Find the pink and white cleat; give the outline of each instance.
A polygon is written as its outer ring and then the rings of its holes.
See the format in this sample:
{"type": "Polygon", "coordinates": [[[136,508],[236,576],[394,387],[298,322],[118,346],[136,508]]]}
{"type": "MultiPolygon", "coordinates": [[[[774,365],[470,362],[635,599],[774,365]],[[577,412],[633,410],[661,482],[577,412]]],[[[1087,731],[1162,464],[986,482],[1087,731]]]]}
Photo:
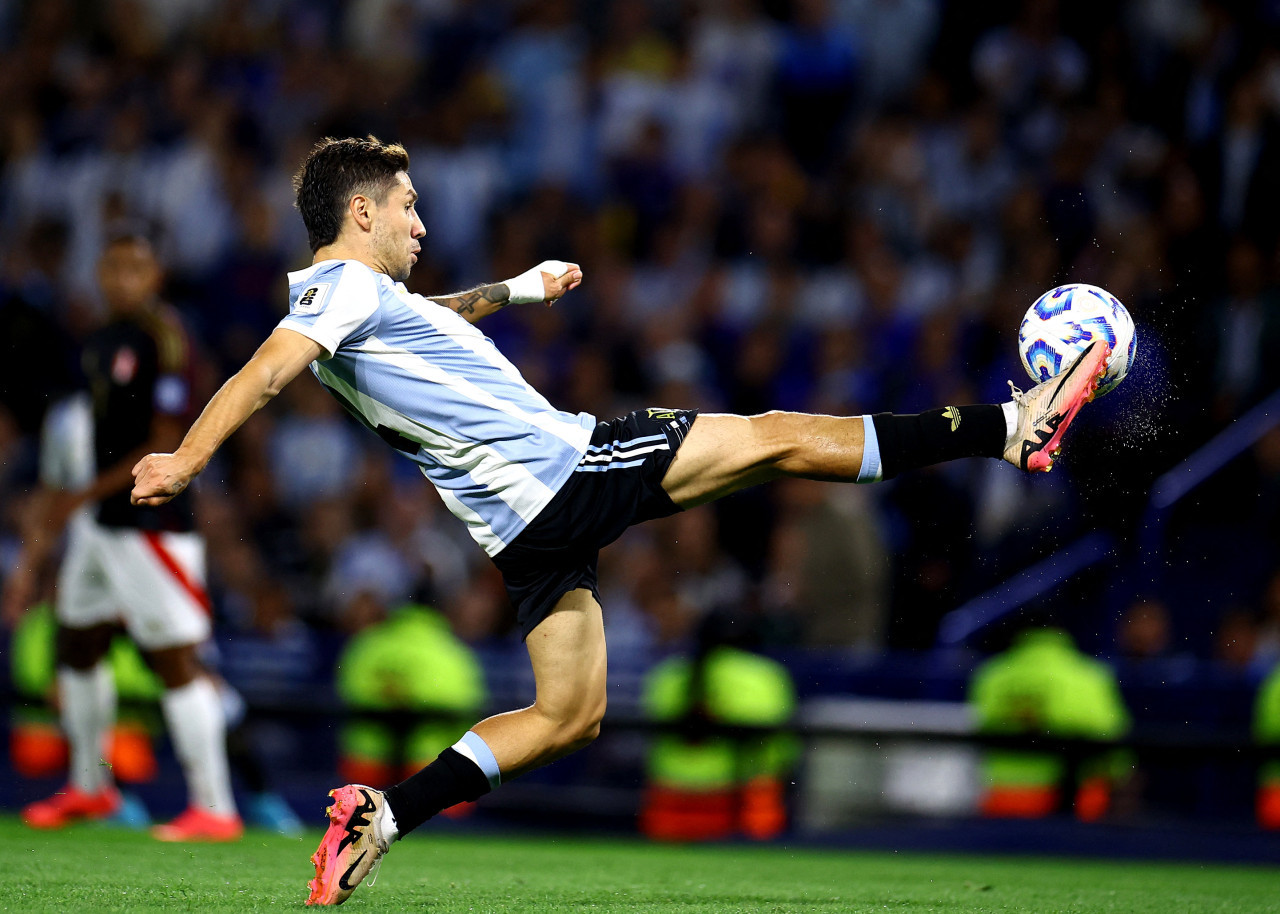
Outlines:
{"type": "Polygon", "coordinates": [[[1017,429],[1006,445],[1003,457],[1007,462],[1030,472],[1048,472],[1052,467],[1063,435],[1081,407],[1093,398],[1111,352],[1110,346],[1101,341],[1093,341],[1074,362],[1054,377],[1024,393],[1010,383],[1018,413],[1017,429]]]}
{"type": "Polygon", "coordinates": [[[312,859],[317,874],[308,884],[310,892],[305,904],[335,905],[343,903],[380,861],[389,848],[390,841],[384,837],[381,827],[381,816],[386,800],[382,792],[364,785],[352,784],[328,792],[335,802],[327,809],[330,825],[312,859]]]}

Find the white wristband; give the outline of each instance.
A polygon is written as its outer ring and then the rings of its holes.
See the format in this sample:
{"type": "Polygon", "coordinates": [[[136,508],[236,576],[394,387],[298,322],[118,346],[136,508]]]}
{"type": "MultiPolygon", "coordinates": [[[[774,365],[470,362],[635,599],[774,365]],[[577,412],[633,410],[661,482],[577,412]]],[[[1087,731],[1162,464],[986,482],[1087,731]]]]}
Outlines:
{"type": "Polygon", "coordinates": [[[511,279],[505,280],[509,290],[509,300],[511,304],[539,303],[546,300],[545,286],[541,276],[543,271],[558,278],[566,273],[569,267],[567,263],[556,260],[547,260],[511,279]]]}

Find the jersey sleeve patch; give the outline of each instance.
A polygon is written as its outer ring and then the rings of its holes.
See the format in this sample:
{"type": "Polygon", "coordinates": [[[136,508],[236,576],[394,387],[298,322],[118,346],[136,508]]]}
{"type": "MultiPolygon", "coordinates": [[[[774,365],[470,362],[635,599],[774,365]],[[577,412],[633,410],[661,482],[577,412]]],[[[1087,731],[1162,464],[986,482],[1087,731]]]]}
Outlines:
{"type": "Polygon", "coordinates": [[[329,298],[332,288],[332,283],[324,282],[310,283],[302,291],[292,309],[292,314],[305,315],[315,315],[321,311],[329,298]]]}
{"type": "Polygon", "coordinates": [[[325,268],[322,272],[323,280],[308,278],[292,283],[295,274],[291,274],[291,305],[289,313],[277,325],[302,334],[319,344],[324,351],[321,362],[331,357],[345,344],[358,341],[362,327],[369,328],[376,325],[380,296],[376,274],[366,266],[356,261],[343,261],[325,268]]]}

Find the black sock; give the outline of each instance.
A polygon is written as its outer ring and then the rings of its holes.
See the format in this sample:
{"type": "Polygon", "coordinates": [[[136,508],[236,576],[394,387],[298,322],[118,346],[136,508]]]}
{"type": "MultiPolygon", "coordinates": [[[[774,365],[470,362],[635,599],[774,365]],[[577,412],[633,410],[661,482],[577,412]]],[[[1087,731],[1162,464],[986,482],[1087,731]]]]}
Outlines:
{"type": "Polygon", "coordinates": [[[975,456],[1002,457],[1007,433],[1004,410],[999,405],[975,405],[931,410],[923,413],[904,415],[881,413],[872,416],[880,451],[882,478],[889,479],[902,472],[958,458],[975,456]]]}
{"type": "Polygon", "coordinates": [[[487,777],[476,764],[452,748],[447,748],[430,764],[400,783],[385,790],[385,797],[395,818],[399,834],[404,835],[441,811],[461,802],[472,801],[489,792],[491,788],[487,777]]]}

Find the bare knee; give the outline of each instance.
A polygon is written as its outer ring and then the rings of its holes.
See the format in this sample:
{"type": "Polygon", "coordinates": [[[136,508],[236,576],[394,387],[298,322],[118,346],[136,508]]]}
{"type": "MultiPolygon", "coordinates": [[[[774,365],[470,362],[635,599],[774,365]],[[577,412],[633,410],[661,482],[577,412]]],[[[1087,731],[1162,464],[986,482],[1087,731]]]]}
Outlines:
{"type": "Polygon", "coordinates": [[[764,468],[776,468],[795,455],[801,443],[802,435],[798,422],[801,418],[797,413],[774,410],[748,417],[751,426],[758,466],[764,468]]]}
{"type": "Polygon", "coordinates": [[[752,426],[753,432],[762,446],[782,446],[790,436],[794,434],[795,421],[798,414],[779,410],[773,410],[747,417],[752,426]]]}
{"type": "Polygon", "coordinates": [[[572,752],[587,746],[599,736],[606,705],[605,697],[601,689],[601,693],[579,703],[568,713],[557,715],[554,721],[552,740],[558,753],[572,752]]]}
{"type": "Polygon", "coordinates": [[[603,700],[599,709],[587,715],[579,722],[575,742],[575,748],[580,748],[591,743],[599,736],[604,713],[603,700]]]}
{"type": "Polygon", "coordinates": [[[584,747],[592,742],[599,736],[606,705],[605,697],[602,693],[597,700],[587,705],[576,715],[567,731],[572,748],[576,750],[584,747]]]}
{"type": "Polygon", "coordinates": [[[184,645],[178,647],[153,650],[146,652],[147,661],[162,682],[165,689],[179,688],[188,684],[203,674],[203,667],[198,658],[195,645],[184,645]]]}
{"type": "Polygon", "coordinates": [[[59,664],[82,672],[92,669],[108,652],[112,639],[119,627],[107,622],[88,628],[71,628],[64,626],[58,626],[56,638],[56,654],[59,664]]]}

